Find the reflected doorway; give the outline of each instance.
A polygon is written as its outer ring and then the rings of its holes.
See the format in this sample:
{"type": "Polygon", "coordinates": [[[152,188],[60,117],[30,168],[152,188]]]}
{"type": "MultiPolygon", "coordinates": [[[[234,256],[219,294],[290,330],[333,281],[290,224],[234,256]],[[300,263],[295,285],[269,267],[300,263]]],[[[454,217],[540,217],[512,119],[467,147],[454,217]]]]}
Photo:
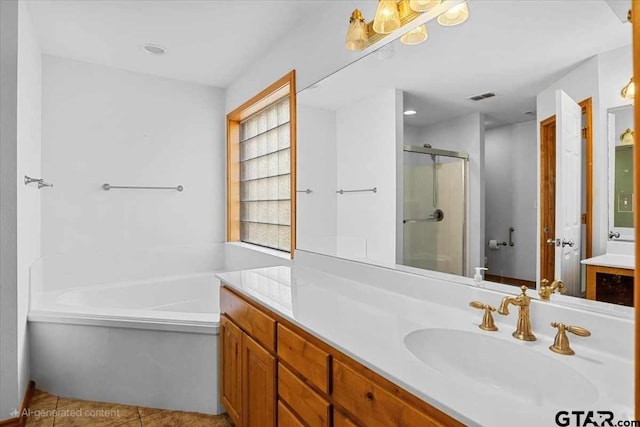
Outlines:
{"type": "MultiPolygon", "coordinates": [[[[557,242],[556,229],[556,146],[557,137],[556,130],[557,121],[555,115],[543,120],[540,124],[540,257],[540,279],[554,280],[560,278],[556,277],[556,246],[557,242]]],[[[578,103],[582,111],[581,137],[582,157],[580,177],[581,181],[581,237],[582,245],[580,258],[584,259],[592,257],[592,217],[593,143],[592,118],[592,99],[588,98],[578,103]]],[[[586,278],[585,267],[581,265],[579,279],[568,286],[567,294],[584,298],[586,293],[586,278]]]]}

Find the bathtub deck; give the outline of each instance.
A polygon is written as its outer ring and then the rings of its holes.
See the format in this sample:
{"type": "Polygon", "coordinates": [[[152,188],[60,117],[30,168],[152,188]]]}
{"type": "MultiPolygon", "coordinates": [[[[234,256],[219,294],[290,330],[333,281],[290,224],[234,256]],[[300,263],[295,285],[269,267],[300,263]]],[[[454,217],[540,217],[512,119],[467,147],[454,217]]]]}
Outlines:
{"type": "Polygon", "coordinates": [[[227,419],[226,414],[214,416],[196,413],[173,411],[90,401],[68,399],[52,395],[43,391],[36,390],[31,400],[30,407],[30,413],[27,419],[27,426],[56,427],[84,426],[109,427],[117,426],[126,427],[157,427],[164,426],[181,427],[233,427],[232,423],[227,419]]]}

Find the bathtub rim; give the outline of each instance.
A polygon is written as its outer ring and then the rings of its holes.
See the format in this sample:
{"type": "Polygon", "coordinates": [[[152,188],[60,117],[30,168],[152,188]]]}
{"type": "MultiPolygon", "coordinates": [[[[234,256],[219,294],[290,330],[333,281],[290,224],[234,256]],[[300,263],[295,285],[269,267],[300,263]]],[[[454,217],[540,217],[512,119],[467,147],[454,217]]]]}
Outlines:
{"type": "Polygon", "coordinates": [[[131,329],[149,330],[214,335],[219,335],[219,314],[214,315],[218,320],[207,321],[197,320],[163,319],[121,315],[89,313],[74,313],[46,310],[32,310],[27,317],[28,322],[36,322],[73,325],[131,329]]]}

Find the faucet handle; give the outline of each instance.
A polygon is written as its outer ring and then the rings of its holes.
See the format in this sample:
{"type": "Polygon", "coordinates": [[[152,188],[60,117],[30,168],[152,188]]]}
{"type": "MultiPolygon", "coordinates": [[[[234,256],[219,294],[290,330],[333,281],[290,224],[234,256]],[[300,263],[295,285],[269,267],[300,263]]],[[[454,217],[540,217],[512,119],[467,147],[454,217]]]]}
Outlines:
{"type": "Polygon", "coordinates": [[[499,329],[495,325],[492,313],[494,311],[497,309],[487,304],[482,303],[478,301],[471,301],[469,304],[471,307],[484,310],[484,316],[483,314],[482,324],[478,325],[480,329],[487,331],[496,331],[499,329]]]}
{"type": "Polygon", "coordinates": [[[591,335],[590,331],[582,327],[576,326],[570,326],[557,322],[552,322],[551,326],[558,329],[553,345],[549,346],[550,350],[559,354],[568,355],[576,354],[570,347],[568,338],[565,332],[570,332],[578,336],[587,337],[591,335]]]}

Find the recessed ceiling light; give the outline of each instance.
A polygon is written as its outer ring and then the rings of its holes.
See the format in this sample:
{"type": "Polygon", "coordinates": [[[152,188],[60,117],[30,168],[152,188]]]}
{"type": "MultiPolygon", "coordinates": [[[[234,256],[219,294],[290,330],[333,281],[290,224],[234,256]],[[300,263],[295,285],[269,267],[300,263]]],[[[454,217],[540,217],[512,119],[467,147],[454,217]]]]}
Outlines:
{"type": "Polygon", "coordinates": [[[143,45],[143,50],[147,53],[153,55],[163,55],[166,53],[166,49],[162,46],[154,44],[147,44],[143,45]]]}
{"type": "Polygon", "coordinates": [[[410,109],[406,110],[404,112],[405,117],[406,116],[412,116],[417,114],[418,113],[414,110],[410,109]]]}

